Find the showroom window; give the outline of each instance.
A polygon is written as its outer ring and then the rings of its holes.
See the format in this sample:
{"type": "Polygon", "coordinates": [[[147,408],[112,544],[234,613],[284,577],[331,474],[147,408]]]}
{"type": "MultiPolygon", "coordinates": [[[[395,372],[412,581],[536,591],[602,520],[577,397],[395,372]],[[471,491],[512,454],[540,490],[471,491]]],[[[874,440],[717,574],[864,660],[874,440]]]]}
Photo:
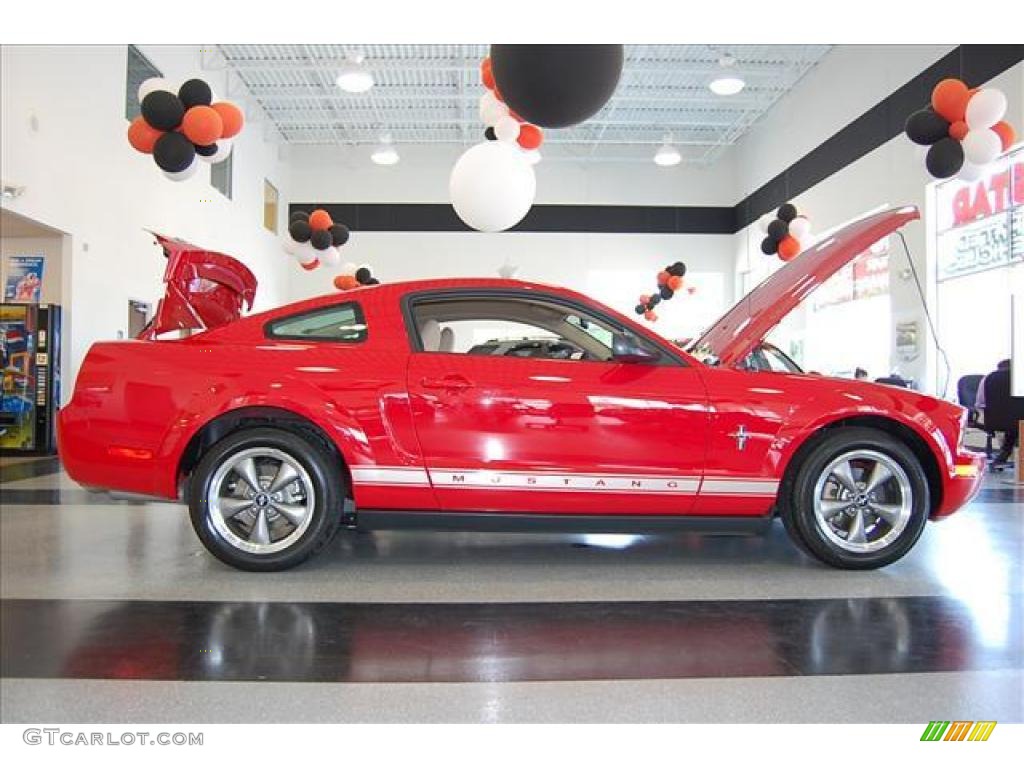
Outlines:
{"type": "Polygon", "coordinates": [[[233,183],[233,166],[234,150],[226,159],[211,166],[211,185],[219,191],[228,199],[232,199],[233,183]]]}
{"type": "Polygon", "coordinates": [[[268,323],[265,329],[268,338],[283,339],[328,341],[348,343],[363,342],[367,337],[367,327],[361,307],[356,303],[351,302],[286,317],[268,323]]]}
{"type": "Polygon", "coordinates": [[[277,189],[269,180],[264,179],[264,227],[272,233],[277,234],[278,228],[279,193],[277,189]]]}
{"type": "Polygon", "coordinates": [[[130,121],[141,115],[141,107],[138,97],[138,90],[141,83],[148,79],[163,76],[161,71],[154,66],[135,46],[129,45],[127,50],[126,71],[125,118],[130,121]]]}

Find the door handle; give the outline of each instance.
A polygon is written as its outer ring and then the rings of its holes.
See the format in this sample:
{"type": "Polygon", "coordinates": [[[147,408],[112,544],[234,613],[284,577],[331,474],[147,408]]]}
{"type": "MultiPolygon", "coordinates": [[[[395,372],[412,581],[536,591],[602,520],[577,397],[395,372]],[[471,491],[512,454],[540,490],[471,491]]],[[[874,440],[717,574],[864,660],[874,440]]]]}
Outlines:
{"type": "Polygon", "coordinates": [[[439,378],[423,377],[420,381],[421,386],[431,389],[462,390],[469,388],[473,386],[472,382],[460,375],[452,375],[439,378]]]}

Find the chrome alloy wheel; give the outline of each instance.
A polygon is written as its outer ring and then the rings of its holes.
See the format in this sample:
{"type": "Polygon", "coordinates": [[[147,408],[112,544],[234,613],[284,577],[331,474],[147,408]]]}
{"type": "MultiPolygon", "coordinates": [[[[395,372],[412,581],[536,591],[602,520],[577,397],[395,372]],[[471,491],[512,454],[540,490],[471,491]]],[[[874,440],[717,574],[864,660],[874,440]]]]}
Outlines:
{"type": "Polygon", "coordinates": [[[815,520],[822,533],[832,542],[844,550],[855,553],[870,553],[883,549],[895,541],[908,525],[913,508],[913,491],[908,475],[897,461],[886,454],[870,450],[855,450],[840,455],[825,468],[816,483],[814,493],[815,520]]]}
{"type": "Polygon", "coordinates": [[[312,480],[299,461],[287,453],[272,447],[256,447],[231,455],[215,472],[209,486],[208,514],[212,525],[225,541],[241,551],[260,555],[278,552],[294,544],[308,528],[312,520],[316,500],[312,480]]]}

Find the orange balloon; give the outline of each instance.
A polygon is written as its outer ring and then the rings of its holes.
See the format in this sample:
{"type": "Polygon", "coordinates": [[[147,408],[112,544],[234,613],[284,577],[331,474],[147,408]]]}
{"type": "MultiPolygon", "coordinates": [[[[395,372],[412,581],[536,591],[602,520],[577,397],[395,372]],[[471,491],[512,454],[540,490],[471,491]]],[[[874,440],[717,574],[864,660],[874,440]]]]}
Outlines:
{"type": "Polygon", "coordinates": [[[359,286],[358,280],[356,279],[354,275],[338,275],[333,279],[334,286],[339,290],[349,290],[359,286]]]}
{"type": "Polygon", "coordinates": [[[955,122],[964,120],[967,104],[970,98],[969,88],[961,80],[954,78],[947,78],[938,83],[933,90],[931,101],[932,106],[936,112],[950,122],[955,122]]]}
{"type": "Polygon", "coordinates": [[[1009,147],[1013,145],[1016,139],[1015,131],[1012,125],[1005,121],[1001,121],[992,126],[992,130],[997,133],[1001,141],[1003,152],[1010,148],[1009,147]]]}
{"type": "Polygon", "coordinates": [[[333,225],[333,221],[329,214],[324,209],[317,209],[312,212],[309,217],[309,223],[311,228],[315,230],[323,230],[328,229],[333,225]]]}
{"type": "Polygon", "coordinates": [[[164,132],[151,127],[141,115],[134,119],[130,125],[127,134],[129,142],[133,148],[142,153],[151,154],[156,141],[162,136],[164,132]]]}
{"type": "Polygon", "coordinates": [[[657,274],[657,281],[658,285],[664,285],[668,282],[670,275],[667,271],[663,270],[657,274]]]}
{"type": "Polygon", "coordinates": [[[220,138],[231,138],[237,135],[241,131],[244,124],[244,118],[240,109],[232,103],[228,102],[218,102],[211,105],[211,108],[217,112],[220,116],[223,124],[223,131],[220,138]]]}
{"type": "Polygon", "coordinates": [[[543,133],[539,127],[529,123],[522,123],[517,141],[522,148],[527,150],[531,150],[539,148],[543,141],[543,133]]]}
{"type": "Polygon", "coordinates": [[[671,290],[676,291],[682,287],[683,283],[683,278],[679,276],[670,276],[667,281],[667,285],[671,290]]]}
{"type": "Polygon", "coordinates": [[[784,261],[789,261],[798,255],[800,251],[800,245],[798,240],[790,235],[786,235],[779,243],[777,252],[780,258],[784,261]]]}
{"type": "Polygon", "coordinates": [[[495,82],[492,69],[492,65],[490,57],[485,57],[481,64],[481,75],[482,81],[485,87],[490,90],[494,90],[495,86],[495,82]]]}
{"type": "Polygon", "coordinates": [[[187,110],[182,121],[181,127],[184,134],[194,145],[207,146],[216,143],[222,136],[224,126],[221,116],[212,107],[201,105],[196,105],[187,110]]]}
{"type": "Polygon", "coordinates": [[[319,259],[315,259],[308,263],[301,263],[300,265],[303,269],[307,271],[311,271],[317,268],[320,264],[319,259]]]}
{"type": "Polygon", "coordinates": [[[657,314],[652,310],[647,310],[644,314],[644,318],[649,321],[653,322],[657,320],[658,318],[657,314]]]}
{"type": "Polygon", "coordinates": [[[948,131],[950,137],[960,141],[965,137],[969,129],[966,122],[962,121],[957,121],[950,124],[949,133],[948,131]]]}

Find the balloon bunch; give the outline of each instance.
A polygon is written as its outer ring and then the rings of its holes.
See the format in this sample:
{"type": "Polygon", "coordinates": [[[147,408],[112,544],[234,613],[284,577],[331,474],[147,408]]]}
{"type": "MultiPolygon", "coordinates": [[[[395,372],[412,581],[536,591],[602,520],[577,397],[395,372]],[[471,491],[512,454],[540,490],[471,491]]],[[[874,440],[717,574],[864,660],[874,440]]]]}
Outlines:
{"type": "Polygon", "coordinates": [[[335,224],[328,213],[322,209],[317,209],[310,213],[298,211],[291,214],[288,232],[283,239],[284,250],[295,257],[304,270],[314,270],[322,263],[326,265],[338,265],[341,261],[340,247],[348,241],[350,233],[344,224],[335,224]]]}
{"type": "Polygon", "coordinates": [[[957,175],[964,180],[972,181],[982,177],[985,167],[1015,142],[1015,130],[1011,124],[1003,120],[1007,107],[1007,97],[997,88],[969,88],[961,79],[947,78],[938,83],[932,91],[930,106],[911,114],[905,125],[905,133],[912,142],[929,147],[925,161],[928,173],[939,180],[957,175]]]}
{"type": "Polygon", "coordinates": [[[767,214],[760,219],[759,224],[762,231],[766,235],[761,244],[761,250],[766,255],[777,255],[785,262],[790,261],[806,248],[809,243],[811,224],[808,218],[798,214],[797,208],[791,203],[785,203],[773,214],[767,214]]]}
{"type": "MultiPolygon", "coordinates": [[[[686,273],[686,267],[683,262],[679,261],[667,266],[656,275],[658,290],[655,294],[644,294],[640,296],[637,304],[634,309],[635,313],[642,316],[649,321],[656,321],[658,317],[654,310],[663,300],[669,300],[680,290],[684,287],[684,277],[686,273]]],[[[691,293],[695,292],[693,287],[686,289],[691,293]]]]}
{"type": "Polygon", "coordinates": [[[163,78],[149,78],[139,86],[138,95],[142,114],[131,122],[127,132],[129,144],[139,152],[151,155],[166,177],[174,181],[183,181],[194,175],[199,167],[198,159],[212,164],[224,160],[232,151],[233,138],[242,130],[244,118],[240,109],[232,103],[224,101],[214,102],[211,88],[205,81],[195,78],[185,81],[176,91],[169,81],[163,78]]]}
{"type": "Polygon", "coordinates": [[[339,290],[349,290],[357,287],[375,285],[379,284],[380,280],[373,276],[371,267],[365,264],[357,267],[355,264],[350,262],[343,265],[340,274],[335,277],[333,281],[334,286],[339,290]]]}
{"type": "Polygon", "coordinates": [[[524,120],[509,108],[503,100],[495,82],[490,57],[485,57],[481,65],[481,78],[486,90],[480,100],[479,111],[481,119],[486,126],[484,137],[490,141],[501,141],[511,144],[516,144],[527,153],[527,158],[532,165],[538,163],[541,158],[538,150],[543,142],[543,133],[540,128],[524,120]]]}

